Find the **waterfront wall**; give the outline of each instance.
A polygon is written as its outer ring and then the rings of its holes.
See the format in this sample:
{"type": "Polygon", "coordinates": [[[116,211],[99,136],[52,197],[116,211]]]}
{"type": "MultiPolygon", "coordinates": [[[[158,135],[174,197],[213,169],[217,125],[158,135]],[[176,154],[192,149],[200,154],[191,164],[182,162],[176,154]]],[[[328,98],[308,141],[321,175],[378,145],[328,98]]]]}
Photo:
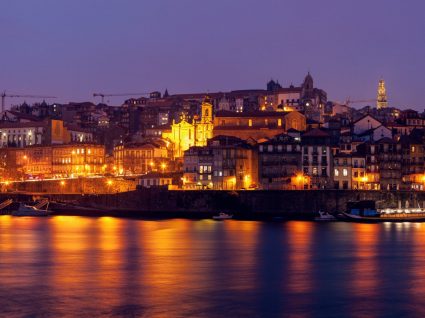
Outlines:
{"type": "Polygon", "coordinates": [[[82,178],[69,179],[61,180],[62,179],[50,180],[39,180],[20,182],[14,182],[7,185],[5,184],[0,185],[0,190],[3,192],[15,192],[17,191],[22,192],[46,194],[110,194],[119,192],[135,190],[137,184],[136,179],[117,177],[113,177],[109,178],[105,177],[91,178],[82,178]]]}
{"type": "Polygon", "coordinates": [[[362,191],[340,190],[324,190],[308,191],[301,190],[283,191],[216,191],[212,190],[204,191],[172,191],[157,189],[142,189],[136,191],[114,194],[115,195],[86,196],[80,202],[86,206],[124,210],[168,212],[192,212],[217,213],[217,211],[226,211],[234,213],[241,213],[249,215],[266,214],[293,216],[300,215],[310,215],[320,210],[336,213],[344,211],[348,201],[367,200],[374,200],[379,208],[405,206],[407,201],[410,207],[419,205],[423,207],[425,203],[425,193],[421,192],[397,191],[362,191]]]}
{"type": "MultiPolygon", "coordinates": [[[[212,190],[198,191],[173,191],[156,188],[152,188],[112,194],[77,194],[45,193],[41,195],[55,201],[71,202],[78,205],[100,211],[96,215],[104,214],[130,216],[146,215],[153,216],[191,217],[212,215],[222,211],[234,213],[251,218],[266,216],[283,216],[293,218],[299,218],[310,217],[318,211],[323,210],[332,213],[339,213],[346,209],[347,202],[361,200],[374,200],[379,208],[405,206],[407,201],[410,207],[425,206],[425,192],[395,191],[364,191],[342,190],[298,190],[244,191],[216,191],[212,190]]],[[[0,198],[3,200],[10,197],[20,200],[32,200],[32,195],[1,193],[0,198]]],[[[68,213],[78,213],[78,209],[68,213]]],[[[90,210],[81,214],[91,214],[90,210]]]]}

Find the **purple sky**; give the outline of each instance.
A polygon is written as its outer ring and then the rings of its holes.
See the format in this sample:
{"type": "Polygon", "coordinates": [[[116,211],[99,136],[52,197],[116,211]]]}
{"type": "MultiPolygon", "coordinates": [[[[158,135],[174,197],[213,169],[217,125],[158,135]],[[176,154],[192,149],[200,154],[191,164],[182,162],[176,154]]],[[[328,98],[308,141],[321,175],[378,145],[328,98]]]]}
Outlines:
{"type": "MultiPolygon", "coordinates": [[[[335,100],[375,98],[377,83],[381,75],[385,79],[391,107],[423,109],[425,93],[425,0],[299,0],[295,1],[237,0],[107,0],[38,1],[26,0],[3,0],[1,5],[0,24],[1,52],[0,57],[0,89],[13,93],[58,95],[58,102],[93,100],[92,92],[119,93],[134,92],[139,93],[168,88],[170,93],[213,91],[252,88],[263,88],[271,77],[278,79],[282,85],[299,84],[310,69],[316,86],[327,91],[329,99],[335,100]]],[[[124,98],[110,99],[111,104],[120,104],[124,98]]],[[[19,99],[9,99],[6,104],[17,103],[19,99]]]]}

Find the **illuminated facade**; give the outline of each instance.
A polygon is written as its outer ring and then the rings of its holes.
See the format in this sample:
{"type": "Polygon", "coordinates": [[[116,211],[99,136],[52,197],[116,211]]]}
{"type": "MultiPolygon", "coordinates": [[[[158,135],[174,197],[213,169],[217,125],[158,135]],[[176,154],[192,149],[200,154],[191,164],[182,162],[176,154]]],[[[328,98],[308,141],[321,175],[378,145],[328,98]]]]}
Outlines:
{"type": "Polygon", "coordinates": [[[207,144],[207,140],[213,137],[213,108],[209,98],[206,96],[201,106],[201,115],[200,119],[194,119],[192,123],[188,122],[184,113],[181,117],[181,121],[178,123],[173,122],[171,126],[171,131],[162,133],[163,138],[168,139],[174,144],[174,152],[173,156],[176,158],[180,158],[184,156],[184,151],[188,149],[192,146],[204,146],[207,144]]]}
{"type": "Polygon", "coordinates": [[[170,167],[169,152],[166,141],[161,140],[140,143],[131,143],[118,145],[114,149],[114,163],[115,173],[123,175],[132,174],[141,174],[153,171],[169,171],[170,167]]]}
{"type": "Polygon", "coordinates": [[[93,134],[75,125],[70,125],[66,126],[62,120],[52,120],[33,122],[5,122],[0,124],[0,148],[9,147],[17,147],[22,148],[35,145],[44,146],[58,144],[64,144],[72,142],[79,142],[84,143],[93,141],[93,134]]]}
{"type": "Polygon", "coordinates": [[[378,84],[377,99],[377,105],[376,103],[377,109],[382,109],[387,108],[388,104],[387,100],[387,96],[386,92],[385,83],[383,79],[380,79],[378,84]]]}
{"type": "Polygon", "coordinates": [[[215,137],[208,141],[208,145],[203,147],[192,147],[185,152],[183,170],[184,170],[183,181],[183,189],[206,189],[225,190],[248,189],[256,188],[258,185],[258,159],[255,151],[249,144],[238,138],[230,136],[215,137]]]}
{"type": "Polygon", "coordinates": [[[92,144],[70,144],[66,145],[60,145],[52,147],[52,152],[53,174],[56,176],[68,177],[73,176],[83,176],[97,174],[101,174],[106,170],[105,161],[105,151],[104,146],[92,144]]]}
{"type": "Polygon", "coordinates": [[[259,140],[263,138],[271,138],[275,136],[286,132],[291,129],[294,129],[298,131],[306,131],[306,117],[302,114],[296,111],[287,112],[265,111],[259,111],[238,113],[226,111],[222,111],[217,113],[216,114],[214,120],[214,136],[226,135],[230,136],[234,136],[244,140],[252,139],[255,140],[259,140]]]}
{"type": "Polygon", "coordinates": [[[96,174],[101,174],[105,172],[105,151],[104,146],[91,144],[68,144],[66,145],[40,146],[34,146],[23,148],[5,148],[0,151],[0,155],[4,167],[7,172],[7,177],[13,179],[41,179],[55,177],[71,177],[84,176],[96,174]]]}
{"type": "Polygon", "coordinates": [[[286,190],[297,189],[300,184],[300,179],[295,179],[296,183],[292,182],[292,177],[298,175],[301,170],[301,146],[300,141],[288,135],[280,134],[271,139],[261,143],[258,146],[259,181],[261,189],[273,189],[286,190]]]}

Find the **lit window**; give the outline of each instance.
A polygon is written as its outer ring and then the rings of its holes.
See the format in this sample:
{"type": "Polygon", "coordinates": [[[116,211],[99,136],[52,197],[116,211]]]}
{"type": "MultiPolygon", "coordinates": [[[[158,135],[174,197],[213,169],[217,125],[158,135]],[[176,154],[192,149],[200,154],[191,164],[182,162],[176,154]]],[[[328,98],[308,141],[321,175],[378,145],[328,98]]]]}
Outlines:
{"type": "Polygon", "coordinates": [[[343,176],[348,176],[348,170],[344,168],[343,171],[343,176]]]}
{"type": "Polygon", "coordinates": [[[339,172],[338,169],[336,169],[334,170],[334,174],[337,178],[339,176],[339,172]]]}
{"type": "Polygon", "coordinates": [[[249,119],[248,122],[248,126],[251,127],[252,127],[252,119],[249,119]]]}
{"type": "Polygon", "coordinates": [[[278,120],[278,126],[281,127],[282,125],[282,120],[280,117],[278,120]]]}

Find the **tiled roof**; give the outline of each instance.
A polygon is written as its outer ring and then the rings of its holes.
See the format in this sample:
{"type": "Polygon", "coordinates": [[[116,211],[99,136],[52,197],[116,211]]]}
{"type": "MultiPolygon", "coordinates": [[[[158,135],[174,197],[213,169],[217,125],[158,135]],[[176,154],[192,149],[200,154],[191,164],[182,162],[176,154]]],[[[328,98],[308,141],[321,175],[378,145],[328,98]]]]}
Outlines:
{"type": "Polygon", "coordinates": [[[240,112],[236,112],[221,110],[223,111],[220,111],[216,112],[215,117],[227,117],[232,118],[236,117],[243,118],[267,117],[284,117],[289,112],[284,112],[264,111],[260,111],[240,112]]]}
{"type": "Polygon", "coordinates": [[[303,134],[302,137],[330,137],[330,135],[326,132],[320,129],[316,128],[317,129],[313,129],[303,134]]]}

